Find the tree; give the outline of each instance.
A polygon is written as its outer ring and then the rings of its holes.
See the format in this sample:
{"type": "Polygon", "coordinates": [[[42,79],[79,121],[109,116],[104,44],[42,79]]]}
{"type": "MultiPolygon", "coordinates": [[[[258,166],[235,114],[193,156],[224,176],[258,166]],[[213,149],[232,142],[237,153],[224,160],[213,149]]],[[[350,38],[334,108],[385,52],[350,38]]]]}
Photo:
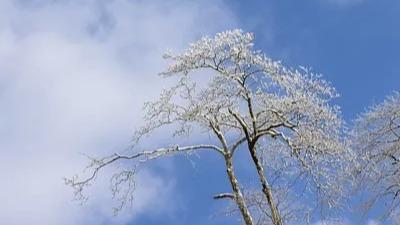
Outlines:
{"type": "MultiPolygon", "coordinates": [[[[163,57],[171,61],[170,67],[160,76],[177,79],[177,84],[163,91],[159,99],[145,104],[147,123],[135,133],[132,145],[133,152],[128,155],[115,154],[101,159],[93,159],[90,165],[92,173],[87,179],[73,178],[66,181],[79,195],[86,186],[94,180],[102,168],[126,160],[133,161],[132,170],[117,171],[113,177],[114,193],[118,193],[123,184],[131,184],[136,167],[149,160],[179,153],[199,152],[205,150],[213,151],[224,158],[227,177],[233,193],[222,194],[214,197],[231,199],[239,211],[246,225],[254,225],[252,213],[262,216],[258,223],[280,225],[286,222],[281,214],[289,204],[279,204],[281,197],[296,199],[304,195],[317,193],[317,197],[307,200],[330,206],[336,205],[343,190],[338,179],[344,173],[348,154],[347,149],[341,138],[342,123],[339,107],[330,105],[330,100],[338,96],[335,89],[317,75],[304,68],[294,69],[285,67],[278,61],[272,60],[259,51],[253,49],[254,36],[239,29],[218,33],[213,37],[204,37],[194,43],[183,53],[175,55],[168,53],[163,57]],[[159,149],[148,151],[138,150],[138,143],[150,135],[153,131],[164,126],[174,130],[173,135],[188,138],[194,143],[204,140],[196,136],[198,131],[211,135],[212,139],[206,143],[183,146],[176,143],[159,149]],[[234,159],[236,151],[247,151],[251,157],[250,165],[254,166],[261,188],[256,198],[246,195],[235,174],[234,159]],[[256,209],[248,205],[257,202],[250,199],[258,199],[264,214],[256,213],[256,209]]],[[[131,193],[131,188],[127,188],[122,197],[122,206],[131,193]]]]}
{"type": "Polygon", "coordinates": [[[400,201],[400,106],[400,96],[399,92],[395,92],[394,94],[388,97],[383,103],[372,106],[369,110],[360,116],[356,121],[353,133],[354,145],[354,149],[357,149],[357,153],[360,157],[360,162],[357,171],[357,176],[359,183],[363,190],[369,189],[367,196],[366,207],[368,210],[378,201],[382,200],[387,207],[382,218],[387,218],[395,209],[399,207],[400,201]]]}

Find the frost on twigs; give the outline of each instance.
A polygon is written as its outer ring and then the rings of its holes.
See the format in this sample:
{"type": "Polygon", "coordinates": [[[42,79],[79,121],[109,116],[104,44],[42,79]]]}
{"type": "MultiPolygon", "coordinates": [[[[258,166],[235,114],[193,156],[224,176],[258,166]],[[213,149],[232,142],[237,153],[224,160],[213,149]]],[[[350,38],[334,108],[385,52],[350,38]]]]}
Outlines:
{"type": "Polygon", "coordinates": [[[388,97],[383,103],[373,106],[356,120],[355,128],[353,132],[354,144],[360,158],[360,165],[357,172],[357,177],[363,190],[368,188],[369,192],[369,198],[365,202],[365,208],[369,209],[378,201],[383,201],[385,206],[387,207],[383,218],[389,216],[395,209],[399,210],[400,198],[400,93],[396,92],[388,97]]]}
{"type": "MultiPolygon", "coordinates": [[[[275,196],[277,205],[280,210],[280,214],[283,224],[291,223],[292,224],[307,222],[310,220],[309,215],[313,209],[306,204],[302,204],[302,202],[298,201],[297,196],[292,196],[286,191],[289,189],[274,189],[275,196]]],[[[251,210],[254,220],[254,225],[273,225],[271,213],[266,199],[262,192],[253,188],[250,188],[244,192],[244,194],[248,208],[251,210]]],[[[228,216],[237,216],[239,212],[236,205],[232,202],[228,207],[221,211],[215,214],[215,216],[219,216],[223,215],[228,216]]]]}
{"type": "Polygon", "coordinates": [[[238,30],[231,30],[215,34],[215,37],[204,37],[190,45],[185,51],[179,54],[168,52],[164,56],[170,63],[169,67],[160,75],[165,78],[174,77],[178,80],[175,85],[162,91],[158,100],[145,104],[145,125],[137,130],[134,134],[131,153],[125,156],[115,155],[95,161],[92,165],[93,176],[82,180],[72,180],[68,183],[80,192],[87,184],[92,182],[102,168],[123,160],[133,161],[137,167],[152,159],[179,153],[197,152],[204,149],[213,151],[224,157],[232,189],[233,200],[242,214],[246,224],[254,224],[247,208],[246,201],[233,172],[233,157],[238,150],[250,151],[253,160],[248,163],[254,165],[262,188],[263,201],[268,201],[265,210],[270,211],[273,223],[277,225],[283,224],[278,211],[283,210],[284,203],[277,205],[276,202],[284,202],[282,195],[275,191],[282,187],[290,187],[284,193],[295,194],[300,186],[310,194],[318,194],[321,203],[330,206],[336,206],[344,190],[339,184],[339,177],[344,177],[349,156],[346,145],[342,139],[342,121],[339,107],[330,104],[330,100],[338,96],[336,90],[319,75],[302,66],[296,69],[286,67],[253,48],[254,35],[238,30]],[[137,144],[151,137],[153,131],[166,127],[171,130],[174,137],[186,137],[194,143],[202,142],[193,133],[200,131],[211,135],[206,143],[196,145],[167,147],[143,152],[137,144]],[[296,186],[284,186],[287,184],[300,184],[296,186]]]}
{"type": "MultiPolygon", "coordinates": [[[[83,179],[77,175],[76,175],[71,178],[64,178],[65,185],[71,186],[74,190],[75,199],[83,204],[89,199],[84,192],[96,179],[100,170],[105,167],[120,159],[125,158],[125,156],[120,156],[116,154],[110,156],[98,159],[88,156],[90,162],[85,169],[91,174],[86,178],[83,179]]],[[[133,197],[133,192],[135,189],[135,184],[134,177],[136,170],[135,166],[131,168],[125,168],[118,171],[112,174],[110,178],[110,188],[112,195],[113,199],[118,200],[118,205],[113,207],[114,214],[117,214],[122,208],[128,204],[132,203],[133,197]]]]}

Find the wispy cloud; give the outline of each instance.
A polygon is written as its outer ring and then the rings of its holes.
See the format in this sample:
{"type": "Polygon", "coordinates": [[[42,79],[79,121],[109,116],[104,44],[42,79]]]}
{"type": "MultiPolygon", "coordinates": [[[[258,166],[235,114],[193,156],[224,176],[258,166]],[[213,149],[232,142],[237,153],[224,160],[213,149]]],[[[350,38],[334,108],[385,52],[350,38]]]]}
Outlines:
{"type": "MultiPolygon", "coordinates": [[[[2,109],[0,115],[0,175],[4,181],[0,187],[0,198],[4,204],[0,204],[0,220],[2,224],[14,225],[25,224],[57,225],[84,224],[122,224],[134,217],[131,213],[114,218],[111,210],[107,179],[93,189],[92,201],[82,208],[72,201],[71,190],[64,186],[61,177],[74,174],[85,165],[85,158],[78,153],[100,154],[125,147],[133,128],[140,124],[142,102],[158,95],[158,90],[166,84],[155,75],[163,69],[164,63],[160,57],[163,50],[168,47],[179,49],[202,34],[228,28],[234,24],[234,20],[220,2],[211,1],[210,7],[203,8],[200,3],[181,1],[93,1],[62,1],[40,0],[34,1],[0,1],[0,105],[2,109]]],[[[140,213],[150,208],[164,209],[158,206],[168,199],[168,192],[173,187],[173,183],[149,171],[145,171],[138,179],[139,186],[132,212],[140,213]]]]}

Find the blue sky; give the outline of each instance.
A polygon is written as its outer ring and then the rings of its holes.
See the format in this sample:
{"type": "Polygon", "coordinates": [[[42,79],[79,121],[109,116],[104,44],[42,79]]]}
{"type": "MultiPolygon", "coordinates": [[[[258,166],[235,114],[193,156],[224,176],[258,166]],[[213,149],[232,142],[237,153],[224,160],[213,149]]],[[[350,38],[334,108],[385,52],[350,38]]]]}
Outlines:
{"type": "MultiPolygon", "coordinates": [[[[160,55],[168,48],[178,51],[199,37],[227,29],[238,28],[255,33],[257,48],[262,49],[266,54],[290,66],[301,65],[311,67],[332,83],[342,96],[336,102],[341,106],[345,120],[349,122],[369,105],[383,100],[385,96],[400,88],[400,42],[400,2],[393,0],[340,0],[268,1],[210,0],[194,1],[174,0],[170,1],[86,0],[6,0],[0,2],[0,122],[0,175],[5,183],[0,186],[0,223],[9,225],[36,224],[46,225],[151,224],[196,225],[241,224],[234,219],[213,214],[224,208],[224,203],[211,200],[213,194],[229,190],[220,159],[211,154],[205,154],[193,159],[194,166],[183,156],[156,162],[139,174],[137,195],[133,206],[116,217],[112,217],[112,207],[106,179],[101,179],[90,191],[90,201],[83,207],[72,201],[72,191],[64,186],[61,178],[79,172],[87,162],[81,153],[99,155],[125,148],[134,128],[141,124],[141,106],[144,101],[156,98],[161,88],[169,85],[156,75],[166,67],[160,55]]],[[[369,219],[359,220],[355,216],[345,215],[350,224],[366,224],[369,219]]],[[[240,178],[245,179],[252,172],[244,168],[240,178]]],[[[159,134],[152,143],[166,141],[159,134]]]]}
{"type": "Polygon", "coordinates": [[[349,120],[375,100],[380,102],[384,95],[390,94],[394,90],[398,90],[400,85],[398,67],[400,46],[398,42],[400,37],[398,13],[400,9],[400,3],[396,1],[320,1],[316,0],[300,1],[284,1],[252,1],[252,5],[238,1],[233,8],[240,18],[243,27],[249,27],[258,37],[257,42],[271,57],[279,58],[291,66],[302,65],[313,67],[315,71],[319,72],[336,87],[342,96],[340,100],[345,118],[349,120]],[[263,42],[264,36],[271,41],[263,42]]]}

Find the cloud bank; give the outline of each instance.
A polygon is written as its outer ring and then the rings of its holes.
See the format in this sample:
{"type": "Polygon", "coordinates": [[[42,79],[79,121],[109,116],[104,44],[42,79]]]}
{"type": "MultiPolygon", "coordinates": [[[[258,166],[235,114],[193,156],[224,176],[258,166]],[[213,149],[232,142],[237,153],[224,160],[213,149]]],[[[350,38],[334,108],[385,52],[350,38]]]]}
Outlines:
{"type": "Polygon", "coordinates": [[[168,202],[168,193],[173,191],[173,182],[159,176],[151,171],[144,171],[138,179],[139,184],[133,208],[118,217],[112,217],[112,203],[108,190],[107,180],[98,181],[103,184],[93,188],[92,199],[82,207],[71,201],[72,191],[63,184],[62,177],[78,172],[85,165],[86,159],[79,153],[102,154],[126,147],[133,129],[141,123],[141,103],[158,95],[160,89],[167,84],[155,75],[165,67],[160,55],[165,48],[182,49],[189,42],[203,35],[234,27],[234,18],[225,8],[222,1],[152,1],[38,0],[0,1],[0,133],[0,174],[2,181],[0,188],[0,223],[9,225],[36,224],[44,225],[121,224],[134,220],[136,215],[155,208],[162,213],[166,210],[162,203],[168,202]],[[202,6],[209,3],[207,8],[202,6]]]}

